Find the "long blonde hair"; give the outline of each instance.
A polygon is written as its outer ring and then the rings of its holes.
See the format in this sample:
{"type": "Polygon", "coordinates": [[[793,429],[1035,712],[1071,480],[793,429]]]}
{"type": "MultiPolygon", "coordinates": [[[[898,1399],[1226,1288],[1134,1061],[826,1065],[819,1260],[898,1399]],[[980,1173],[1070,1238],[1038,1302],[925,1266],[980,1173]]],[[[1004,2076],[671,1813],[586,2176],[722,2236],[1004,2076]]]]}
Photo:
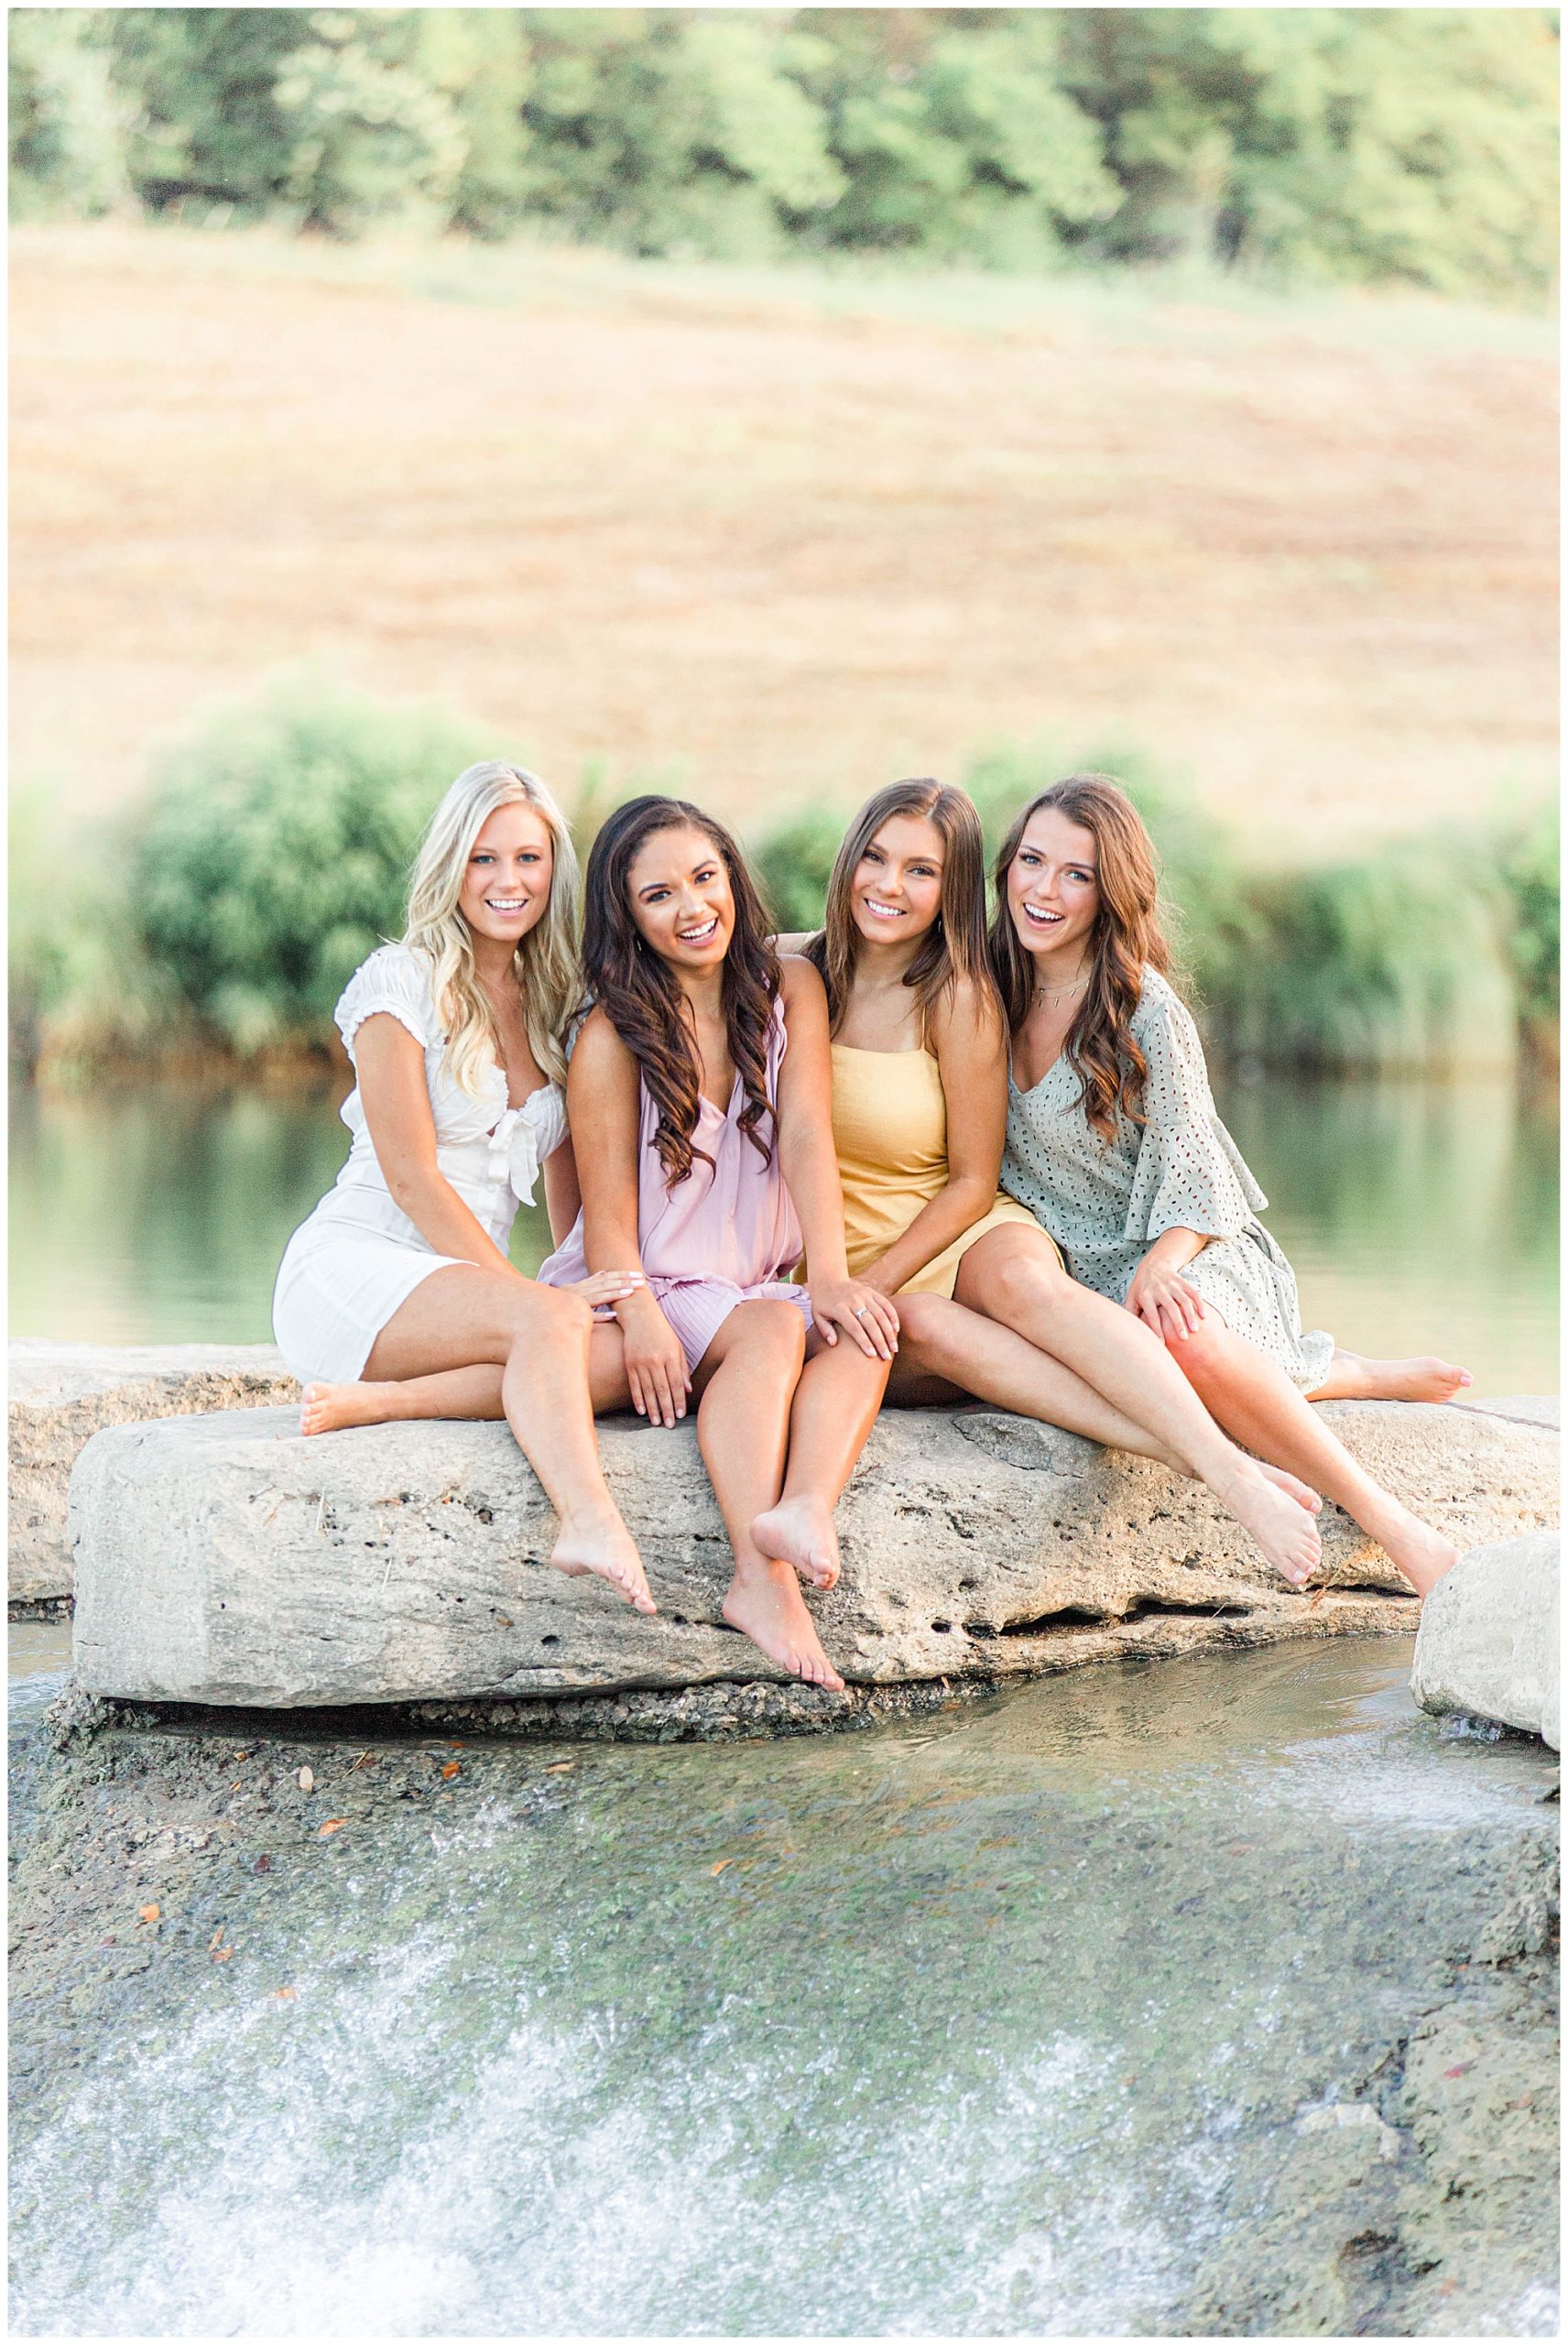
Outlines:
{"type": "Polygon", "coordinates": [[[542,1074],[558,1083],[565,1080],[564,1031],[583,990],[576,939],[580,884],[577,859],[564,818],[548,788],[532,773],[508,763],[491,759],[470,766],[452,784],[435,811],[419,848],[411,878],[404,943],[429,957],[436,1011],[446,1036],[446,1065],[454,1082],[473,1096],[480,1096],[486,1063],[501,1061],[500,1035],[475,971],[471,932],[458,907],[470,854],[485,822],[503,806],[524,802],[538,811],[551,836],[553,870],[544,913],[517,944],[513,962],[529,1047],[542,1074]]]}

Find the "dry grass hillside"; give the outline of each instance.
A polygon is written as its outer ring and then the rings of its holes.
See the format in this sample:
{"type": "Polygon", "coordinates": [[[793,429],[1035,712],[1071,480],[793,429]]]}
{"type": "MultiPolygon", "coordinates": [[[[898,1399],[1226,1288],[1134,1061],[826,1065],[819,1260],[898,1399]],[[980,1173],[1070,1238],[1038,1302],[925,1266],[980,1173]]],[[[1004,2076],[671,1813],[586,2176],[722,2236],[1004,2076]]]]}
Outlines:
{"type": "Polygon", "coordinates": [[[742,818],[917,769],[948,772],[1000,735],[1138,739],[1277,854],[1305,854],[1469,808],[1511,780],[1532,791],[1550,775],[1554,701],[1552,338],[1545,325],[1404,303],[1262,304],[1069,286],[897,282],[635,265],[587,255],[313,248],[270,239],[93,229],[27,229],[13,243],[13,769],[101,804],[137,785],[149,747],[202,704],[308,654],[380,694],[437,697],[494,726],[497,747],[571,786],[587,759],[679,772],[691,791],[742,818]]]}

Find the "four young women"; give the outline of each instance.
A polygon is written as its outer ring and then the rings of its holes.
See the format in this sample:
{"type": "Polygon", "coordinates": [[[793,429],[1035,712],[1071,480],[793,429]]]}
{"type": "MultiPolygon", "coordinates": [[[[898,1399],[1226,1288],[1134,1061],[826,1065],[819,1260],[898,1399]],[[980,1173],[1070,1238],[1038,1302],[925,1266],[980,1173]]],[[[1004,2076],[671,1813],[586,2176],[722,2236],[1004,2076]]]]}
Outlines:
{"type": "Polygon", "coordinates": [[[896,783],[861,809],[834,866],[822,933],[780,952],[735,840],[700,809],[670,798],[637,799],[604,825],[589,858],[582,971],[573,950],[577,869],[565,823],[544,785],[519,768],[486,763],[458,778],[433,819],[416,866],[405,940],[370,956],[336,1013],[357,1081],[343,1113],[354,1142],[340,1181],[289,1244],[274,1299],[278,1342],[303,1381],[305,1432],[409,1417],[506,1417],[559,1515],[555,1565],[599,1575],[642,1612],[655,1609],[638,1555],[599,1471],[592,1416],[626,1407],[666,1427],[696,1407],[698,1435],[735,1559],[723,1616],[792,1674],[838,1687],[800,1587],[831,1588],[839,1572],[833,1513],[882,1401],[974,1395],[1161,1460],[1203,1480],[1294,1585],[1318,1563],[1318,1489],[1347,1509],[1424,1595],[1457,1554],[1357,1467],[1303,1396],[1447,1399],[1469,1378],[1439,1360],[1369,1362],[1301,1330],[1290,1267],[1256,1217],[1265,1203],[1214,1112],[1194,1026],[1168,980],[1151,849],[1131,802],[1106,777],[1073,776],[1024,808],[999,855],[988,935],[979,817],[963,792],[931,782],[896,783]],[[511,1218],[541,1177],[557,1249],[531,1282],[506,1260],[511,1218]]]}

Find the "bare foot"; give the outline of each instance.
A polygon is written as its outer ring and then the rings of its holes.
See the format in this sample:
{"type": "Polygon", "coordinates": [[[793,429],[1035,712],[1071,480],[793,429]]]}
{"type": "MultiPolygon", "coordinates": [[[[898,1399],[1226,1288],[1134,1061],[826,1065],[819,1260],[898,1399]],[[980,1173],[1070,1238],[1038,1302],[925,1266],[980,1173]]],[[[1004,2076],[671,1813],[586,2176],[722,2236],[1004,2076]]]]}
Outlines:
{"type": "Polygon", "coordinates": [[[1335,1351],[1327,1381],[1334,1391],[1349,1397],[1443,1403],[1475,1382],[1470,1371],[1431,1355],[1391,1360],[1370,1359],[1353,1353],[1335,1351]]]}
{"type": "Polygon", "coordinates": [[[600,1576],[639,1613],[650,1616],[657,1612],[638,1552],[619,1516],[612,1512],[604,1516],[563,1517],[550,1562],[568,1576],[600,1576]]]}
{"type": "Polygon", "coordinates": [[[1400,1507],[1394,1525],[1379,1530],[1379,1543],[1423,1599],[1459,1560],[1461,1552],[1457,1545],[1400,1507]]]}
{"type": "Polygon", "coordinates": [[[751,1526],[751,1536],[765,1557],[790,1564],[809,1585],[824,1591],[837,1583],[841,1567],[836,1533],[830,1511],[819,1500],[805,1497],[785,1500],[757,1517],[751,1526]]]}
{"type": "Polygon", "coordinates": [[[805,1682],[841,1691],[844,1683],[828,1661],[804,1602],[794,1569],[781,1559],[768,1559],[761,1570],[736,1571],[722,1605],[723,1618],[751,1639],[766,1655],[805,1682]]]}
{"type": "Polygon", "coordinates": [[[300,1417],[300,1434],[310,1435],[349,1427],[387,1423],[401,1413],[397,1404],[400,1388],[396,1383],[366,1381],[340,1383],[310,1382],[303,1387],[300,1417]]]}
{"type": "Polygon", "coordinates": [[[1258,1543],[1269,1561],[1295,1587],[1304,1586],[1322,1559],[1321,1539],[1311,1511],[1273,1477],[1268,1477],[1249,1459],[1226,1488],[1215,1494],[1258,1543]]]}
{"type": "Polygon", "coordinates": [[[1261,1460],[1257,1460],[1258,1469],[1265,1478],[1295,1500],[1298,1504],[1315,1515],[1321,1511],[1323,1501],[1321,1496],[1303,1482],[1284,1469],[1278,1468],[1261,1460]]]}

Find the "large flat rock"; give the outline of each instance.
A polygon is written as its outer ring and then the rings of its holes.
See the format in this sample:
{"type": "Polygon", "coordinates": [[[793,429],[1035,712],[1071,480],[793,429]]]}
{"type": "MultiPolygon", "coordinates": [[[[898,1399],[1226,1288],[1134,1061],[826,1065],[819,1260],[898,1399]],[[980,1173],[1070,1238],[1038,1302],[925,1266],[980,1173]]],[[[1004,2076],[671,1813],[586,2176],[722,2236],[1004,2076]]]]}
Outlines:
{"type": "MultiPolygon", "coordinates": [[[[547,1565],[554,1518],[502,1425],[406,1424],[301,1439],[293,1412],[273,1409],[112,1427],[95,1434],[78,1461],[71,1485],[77,1676],[93,1695],[267,1707],[673,1687],[779,1674],[719,1618],[730,1559],[691,1423],[666,1431],[619,1419],[600,1427],[607,1476],[647,1561],[660,1616],[642,1620],[594,1580],[567,1580],[547,1565]]],[[[1281,1581],[1202,1489],[1156,1467],[1022,1419],[982,1412],[885,1411],[838,1513],[846,1568],[833,1593],[812,1600],[828,1648],[847,1677],[868,1685],[957,1677],[996,1680],[1120,1653],[1166,1653],[1214,1642],[1414,1626],[1418,1609],[1388,1559],[1332,1508],[1324,1515],[1327,1591],[1315,1606],[1281,1581]]],[[[1368,1467],[1466,1546],[1533,1530],[1556,1520],[1558,1439],[1547,1430],[1480,1414],[1386,1403],[1334,1403],[1323,1411],[1368,1467]]]]}
{"type": "Polygon", "coordinates": [[[1478,1547],[1466,1554],[1432,1594],[1423,1608],[1412,1668],[1411,1691],[1420,1706],[1434,1714],[1463,1713],[1541,1735],[1553,1749],[1560,1748],[1560,1542],[1556,1532],[1542,1532],[1478,1547]]]}
{"type": "Polygon", "coordinates": [[[69,1477],[86,1441],[103,1427],[179,1414],[278,1403],[296,1395],[298,1388],[274,1347],[207,1345],[110,1347],[23,1340],[8,1345],[8,1596],[13,1601],[34,1602],[70,1596],[72,1585],[71,1559],[65,1534],[69,1477]]]}

